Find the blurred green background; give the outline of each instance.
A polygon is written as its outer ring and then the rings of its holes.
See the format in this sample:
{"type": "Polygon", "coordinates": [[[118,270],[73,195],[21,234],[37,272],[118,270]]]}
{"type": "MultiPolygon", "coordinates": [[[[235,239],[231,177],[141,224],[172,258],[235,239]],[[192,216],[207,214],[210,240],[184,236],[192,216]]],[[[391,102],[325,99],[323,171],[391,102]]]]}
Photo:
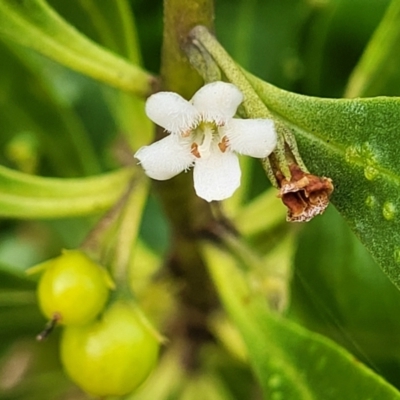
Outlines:
{"type": "MultiPolygon", "coordinates": [[[[26,172],[45,176],[72,177],[90,175],[114,169],[119,163],[119,144],[126,133],[117,112],[109,105],[119,94],[115,91],[6,41],[0,41],[0,164],[26,172]]],[[[215,0],[216,36],[236,61],[252,73],[281,88],[304,94],[323,97],[342,97],[350,74],[389,4],[389,0],[215,0]]],[[[331,205],[328,211],[308,224],[284,227],[296,231],[296,240],[289,317],[301,324],[334,339],[400,389],[400,317],[400,295],[365,250],[331,205]]],[[[4,400],[19,399],[39,400],[87,398],[61,374],[56,348],[58,337],[57,332],[44,344],[35,342],[34,338],[46,322],[38,312],[34,293],[35,283],[28,280],[23,273],[25,269],[41,261],[58,255],[61,248],[73,248],[79,245],[99,217],[43,221],[0,220],[0,398],[4,400]]],[[[71,23],[90,38],[125,56],[125,49],[118,40],[118,24],[115,15],[94,14],[96,1],[73,1],[51,0],[50,4],[71,23]]],[[[135,0],[130,3],[135,16],[144,66],[156,75],[159,70],[162,33],[162,1],[135,0]]],[[[153,194],[147,203],[141,230],[141,237],[147,245],[162,257],[168,248],[169,227],[156,198],[153,194]]],[[[248,194],[248,202],[265,189],[266,179],[261,166],[255,161],[252,166],[253,179],[248,194]]],[[[232,398],[243,399],[243,389],[251,379],[248,370],[240,366],[231,374],[232,365],[222,369],[227,381],[233,383],[238,370],[243,374],[242,386],[232,390],[232,398]]],[[[400,95],[400,84],[391,86],[377,95],[400,95]]],[[[256,243],[261,253],[266,245],[256,243]]]]}

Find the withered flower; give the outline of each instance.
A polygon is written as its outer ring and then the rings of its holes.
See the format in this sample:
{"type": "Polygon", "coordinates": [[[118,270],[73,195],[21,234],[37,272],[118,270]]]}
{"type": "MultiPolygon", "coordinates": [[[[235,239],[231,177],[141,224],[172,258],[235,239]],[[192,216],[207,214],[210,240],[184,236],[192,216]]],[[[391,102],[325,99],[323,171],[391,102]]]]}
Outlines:
{"type": "Polygon", "coordinates": [[[331,178],[319,177],[305,172],[295,163],[291,163],[289,167],[291,174],[290,180],[284,177],[280,171],[275,174],[280,187],[280,191],[278,196],[288,208],[287,221],[292,222],[307,222],[317,215],[322,214],[325,210],[329,203],[329,198],[334,189],[331,178]]]}

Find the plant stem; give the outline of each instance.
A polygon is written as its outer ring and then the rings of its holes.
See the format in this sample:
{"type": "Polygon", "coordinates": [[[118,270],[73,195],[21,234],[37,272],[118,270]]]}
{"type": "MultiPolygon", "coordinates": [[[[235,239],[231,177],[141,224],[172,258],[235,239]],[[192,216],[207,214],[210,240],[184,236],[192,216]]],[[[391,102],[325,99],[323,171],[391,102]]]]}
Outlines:
{"type": "MultiPolygon", "coordinates": [[[[166,182],[156,182],[156,188],[167,216],[172,226],[172,246],[167,267],[172,275],[176,278],[181,288],[180,294],[180,306],[171,330],[173,331],[170,336],[175,338],[186,347],[183,363],[189,369],[195,368],[197,361],[197,350],[201,344],[210,337],[207,326],[207,318],[210,311],[215,308],[216,298],[214,290],[198,248],[197,240],[199,233],[210,231],[210,226],[215,223],[209,204],[195,195],[193,187],[192,173],[186,173],[166,182]]],[[[195,26],[202,23],[211,29],[213,21],[213,2],[209,0],[194,0],[189,2],[185,0],[164,0],[164,37],[161,72],[163,89],[176,92],[189,99],[200,86],[202,81],[200,77],[190,64],[182,49],[186,44],[189,32],[195,26]]],[[[159,130],[158,137],[162,136],[163,131],[159,130]]]]}
{"type": "Polygon", "coordinates": [[[117,238],[113,266],[113,276],[118,286],[127,286],[129,281],[129,270],[133,253],[135,248],[144,207],[148,195],[149,183],[148,179],[142,179],[138,184],[133,187],[125,205],[118,229],[118,236],[117,238]]]}
{"type": "Polygon", "coordinates": [[[161,74],[162,76],[164,89],[174,91],[186,98],[190,98],[201,84],[201,78],[191,66],[182,48],[186,45],[189,32],[195,26],[200,24],[212,29],[214,16],[213,0],[164,0],[164,25],[161,74]]]}

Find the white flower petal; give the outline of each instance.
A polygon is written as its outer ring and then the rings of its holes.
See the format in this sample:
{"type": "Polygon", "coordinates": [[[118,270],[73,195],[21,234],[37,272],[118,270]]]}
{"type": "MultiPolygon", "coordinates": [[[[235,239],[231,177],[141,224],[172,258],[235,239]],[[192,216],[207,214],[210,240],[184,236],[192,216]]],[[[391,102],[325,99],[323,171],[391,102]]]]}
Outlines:
{"type": "Polygon", "coordinates": [[[219,128],[220,137],[226,136],[228,140],[229,149],[241,154],[249,155],[256,158],[265,158],[275,149],[277,141],[277,135],[275,129],[273,120],[269,119],[232,119],[223,127],[219,128]]]}
{"type": "Polygon", "coordinates": [[[148,146],[144,146],[137,151],[134,156],[138,160],[149,177],[158,180],[166,180],[175,176],[193,165],[195,158],[191,152],[191,141],[187,138],[183,138],[178,135],[170,134],[170,135],[148,146]]]}
{"type": "Polygon", "coordinates": [[[196,193],[198,196],[208,201],[219,201],[230,197],[239,186],[240,182],[241,172],[239,162],[237,156],[233,153],[229,151],[223,153],[214,148],[209,157],[197,159],[194,168],[194,185],[196,193]]]}
{"type": "Polygon", "coordinates": [[[184,133],[193,128],[197,125],[199,118],[199,114],[195,107],[192,104],[176,93],[172,92],[159,92],[149,97],[146,102],[146,114],[151,120],[171,133],[184,133]]]}
{"type": "Polygon", "coordinates": [[[223,125],[228,120],[234,116],[239,105],[243,100],[243,96],[240,90],[234,84],[219,81],[208,84],[199,89],[195,94],[191,100],[193,104],[202,116],[204,121],[215,122],[219,125],[223,125]]]}

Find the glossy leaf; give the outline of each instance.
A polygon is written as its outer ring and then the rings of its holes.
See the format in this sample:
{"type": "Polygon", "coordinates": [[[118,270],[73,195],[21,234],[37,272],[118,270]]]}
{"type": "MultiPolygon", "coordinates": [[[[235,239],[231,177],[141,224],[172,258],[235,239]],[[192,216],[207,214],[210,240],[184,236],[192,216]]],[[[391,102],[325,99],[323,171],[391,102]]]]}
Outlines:
{"type": "Polygon", "coordinates": [[[152,77],[139,67],[129,63],[124,59],[104,49],[81,34],[63,19],[43,0],[34,0],[27,2],[16,2],[12,0],[0,0],[0,34],[24,46],[31,48],[48,57],[64,65],[114,87],[143,96],[150,93],[152,77]]]}
{"type": "Polygon", "coordinates": [[[298,142],[300,152],[306,164],[312,173],[332,178],[335,188],[332,201],[391,280],[400,288],[400,199],[399,195],[400,181],[399,149],[396,145],[400,128],[400,98],[388,98],[383,97],[362,99],[346,100],[325,99],[303,96],[281,90],[250,76],[249,80],[260,97],[273,113],[292,130],[298,142]]]}
{"type": "Polygon", "coordinates": [[[103,211],[112,206],[126,190],[133,175],[132,169],[123,169],[99,176],[85,178],[67,179],[47,178],[28,175],[0,166],[0,216],[18,218],[58,218],[91,214],[103,211]]]}
{"type": "Polygon", "coordinates": [[[319,335],[308,331],[268,311],[264,300],[251,292],[234,259],[230,255],[210,246],[204,246],[204,251],[212,277],[223,304],[242,336],[247,347],[249,358],[261,385],[265,399],[281,398],[287,400],[331,400],[400,399],[400,394],[395,389],[353,357],[352,355],[329,340],[319,335]]]}

